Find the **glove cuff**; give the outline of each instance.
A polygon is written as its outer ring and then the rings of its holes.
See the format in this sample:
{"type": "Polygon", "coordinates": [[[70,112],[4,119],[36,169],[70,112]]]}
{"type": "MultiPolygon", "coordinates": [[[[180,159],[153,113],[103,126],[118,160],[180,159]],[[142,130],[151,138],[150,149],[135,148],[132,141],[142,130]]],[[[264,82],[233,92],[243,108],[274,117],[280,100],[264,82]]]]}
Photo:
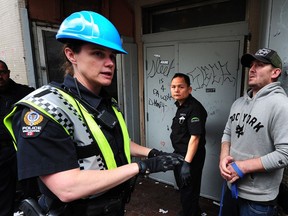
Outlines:
{"type": "Polygon", "coordinates": [[[150,158],[158,156],[160,152],[158,151],[160,150],[155,149],[154,147],[153,149],[149,151],[148,156],[148,158],[150,158]]]}
{"type": "Polygon", "coordinates": [[[183,163],[184,164],[182,166],[186,167],[190,167],[191,163],[188,162],[184,160],[183,163]]]}
{"type": "Polygon", "coordinates": [[[145,174],[147,169],[147,168],[146,164],[142,161],[141,160],[137,162],[139,169],[139,173],[141,174],[145,174]]]}

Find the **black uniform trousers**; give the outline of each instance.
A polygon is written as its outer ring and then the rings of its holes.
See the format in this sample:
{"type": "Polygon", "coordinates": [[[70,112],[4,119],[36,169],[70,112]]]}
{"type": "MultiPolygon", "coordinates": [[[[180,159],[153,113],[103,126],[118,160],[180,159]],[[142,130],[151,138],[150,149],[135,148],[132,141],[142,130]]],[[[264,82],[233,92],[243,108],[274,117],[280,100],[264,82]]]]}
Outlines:
{"type": "Polygon", "coordinates": [[[124,216],[125,210],[126,197],[123,197],[121,193],[113,196],[108,193],[95,198],[89,199],[82,199],[73,201],[69,203],[63,203],[58,200],[54,200],[44,195],[42,195],[38,201],[40,206],[44,212],[50,212],[52,215],[71,216],[124,216]]]}
{"type": "MultiPolygon", "coordinates": [[[[182,207],[182,212],[183,216],[196,216],[201,215],[201,210],[199,204],[200,192],[201,186],[202,172],[205,160],[206,152],[206,151],[205,147],[200,147],[197,151],[191,163],[190,169],[191,177],[191,184],[187,186],[182,186],[182,182],[180,176],[181,166],[177,166],[174,172],[175,179],[180,192],[180,199],[182,207]]],[[[186,155],[181,154],[184,156],[186,155]]]]}
{"type": "Polygon", "coordinates": [[[93,204],[93,201],[89,206],[89,202],[88,204],[83,204],[69,205],[66,207],[65,212],[62,216],[80,216],[78,215],[87,216],[124,216],[124,203],[118,202],[120,201],[115,201],[115,206],[114,203],[111,203],[111,200],[104,200],[100,203],[97,203],[93,204]]]}
{"type": "Polygon", "coordinates": [[[14,149],[13,145],[11,142],[11,146],[7,146],[7,143],[4,145],[0,143],[0,168],[1,172],[0,179],[0,215],[3,216],[13,216],[14,209],[14,205],[16,193],[17,171],[17,166],[16,153],[14,149]]]}

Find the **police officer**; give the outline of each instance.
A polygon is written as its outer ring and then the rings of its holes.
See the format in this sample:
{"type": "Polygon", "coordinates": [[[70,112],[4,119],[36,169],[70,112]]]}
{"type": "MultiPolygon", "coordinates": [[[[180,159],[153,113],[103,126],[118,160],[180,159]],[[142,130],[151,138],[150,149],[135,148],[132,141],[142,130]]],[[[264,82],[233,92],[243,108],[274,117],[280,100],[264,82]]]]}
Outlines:
{"type": "Polygon", "coordinates": [[[170,136],[175,152],[184,156],[184,161],[182,165],[177,167],[174,171],[175,178],[180,191],[180,197],[182,206],[182,210],[179,215],[184,216],[197,216],[202,214],[199,205],[199,200],[201,184],[202,171],[204,164],[206,152],[205,149],[205,128],[207,113],[205,109],[200,102],[191,95],[192,89],[189,78],[186,74],[176,73],[173,77],[171,83],[171,96],[176,100],[175,105],[177,106],[177,110],[171,126],[172,131],[170,136]]]}
{"type": "Polygon", "coordinates": [[[63,50],[67,61],[65,65],[66,76],[62,84],[55,83],[43,86],[32,93],[19,102],[12,112],[5,118],[5,123],[17,142],[18,169],[19,179],[23,179],[39,176],[39,186],[42,194],[38,202],[45,214],[58,211],[57,215],[104,215],[119,216],[124,215],[124,206],[129,194],[129,179],[140,173],[141,174],[170,170],[180,163],[181,159],[180,155],[164,153],[138,145],[130,140],[125,122],[115,100],[110,97],[103,87],[110,85],[115,71],[116,54],[124,54],[128,53],[122,48],[119,33],[111,22],[99,14],[89,11],[80,11],[72,14],[63,21],[55,38],[64,44],[63,50]],[[148,159],[131,162],[131,156],[148,157],[148,159]]]}
{"type": "Polygon", "coordinates": [[[15,103],[26,95],[34,90],[33,88],[25,85],[19,84],[13,81],[10,77],[10,71],[7,65],[4,61],[0,60],[0,168],[1,172],[0,179],[0,216],[9,216],[13,215],[15,197],[16,189],[17,173],[16,162],[16,153],[10,136],[3,123],[4,116],[7,114],[13,105],[15,103]]]}

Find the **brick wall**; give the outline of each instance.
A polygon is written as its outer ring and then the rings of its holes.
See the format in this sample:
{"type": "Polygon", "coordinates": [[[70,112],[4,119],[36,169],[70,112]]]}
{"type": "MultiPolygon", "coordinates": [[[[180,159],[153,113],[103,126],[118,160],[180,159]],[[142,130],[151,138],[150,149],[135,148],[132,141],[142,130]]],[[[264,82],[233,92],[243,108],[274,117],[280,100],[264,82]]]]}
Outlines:
{"type": "Polygon", "coordinates": [[[17,82],[24,84],[28,84],[26,69],[26,65],[24,53],[24,49],[22,33],[19,10],[19,5],[24,5],[20,3],[25,1],[23,0],[0,0],[0,21],[1,25],[0,38],[0,59],[6,62],[8,66],[11,71],[10,77],[17,82]]]}

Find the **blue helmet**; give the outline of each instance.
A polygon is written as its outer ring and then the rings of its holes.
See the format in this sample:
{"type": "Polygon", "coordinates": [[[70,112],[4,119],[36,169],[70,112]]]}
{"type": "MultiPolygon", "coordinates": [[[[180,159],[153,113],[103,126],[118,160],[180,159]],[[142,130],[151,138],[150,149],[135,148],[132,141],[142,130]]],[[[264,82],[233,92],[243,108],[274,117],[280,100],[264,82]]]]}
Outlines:
{"type": "Polygon", "coordinates": [[[73,39],[85,41],[99,45],[116,51],[119,53],[128,54],[122,47],[122,42],[119,34],[117,30],[113,24],[109,20],[103,16],[97,13],[90,11],[81,11],[73,13],[64,20],[60,26],[56,36],[56,39],[61,42],[65,42],[65,39],[73,39]]]}

